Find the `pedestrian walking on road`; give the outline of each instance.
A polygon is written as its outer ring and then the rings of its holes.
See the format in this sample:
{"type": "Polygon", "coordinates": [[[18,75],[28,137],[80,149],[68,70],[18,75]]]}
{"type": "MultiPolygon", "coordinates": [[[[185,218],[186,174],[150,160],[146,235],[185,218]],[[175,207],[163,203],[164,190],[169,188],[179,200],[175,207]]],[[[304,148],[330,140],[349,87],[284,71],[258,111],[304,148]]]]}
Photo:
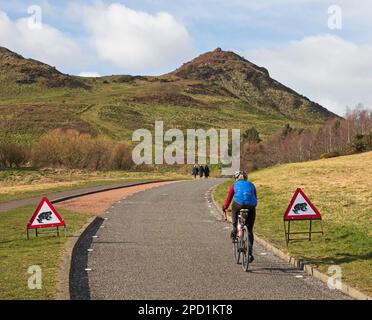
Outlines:
{"type": "Polygon", "coordinates": [[[204,169],[204,174],[206,179],[208,179],[210,175],[210,170],[207,164],[204,169]]]}
{"type": "Polygon", "coordinates": [[[198,169],[197,165],[194,165],[194,166],[192,170],[192,174],[194,177],[195,180],[196,178],[197,177],[199,173],[199,169],[198,169]]]}
{"type": "Polygon", "coordinates": [[[200,176],[201,180],[204,176],[205,170],[203,166],[201,165],[199,169],[200,176]]]}

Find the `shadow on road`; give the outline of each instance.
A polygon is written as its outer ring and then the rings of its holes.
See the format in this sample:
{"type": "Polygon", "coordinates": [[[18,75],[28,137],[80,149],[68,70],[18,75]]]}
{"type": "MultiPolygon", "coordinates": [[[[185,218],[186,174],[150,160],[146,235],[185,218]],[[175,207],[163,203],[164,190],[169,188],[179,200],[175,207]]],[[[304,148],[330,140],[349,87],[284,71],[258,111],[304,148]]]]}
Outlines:
{"type": "Polygon", "coordinates": [[[299,270],[293,269],[289,269],[282,267],[265,267],[259,268],[261,267],[256,267],[252,266],[251,268],[250,266],[249,272],[255,274],[266,274],[270,275],[287,276],[292,276],[295,274],[301,274],[301,271],[299,270]]]}
{"type": "Polygon", "coordinates": [[[88,275],[86,270],[88,262],[88,250],[91,246],[93,239],[92,237],[95,235],[103,223],[104,219],[97,217],[93,222],[83,233],[74,247],[72,254],[71,266],[69,278],[70,296],[71,300],[91,300],[90,292],[88,275]]]}
{"type": "Polygon", "coordinates": [[[268,267],[265,261],[265,263],[257,261],[255,262],[249,266],[249,273],[256,274],[263,274],[281,276],[292,276],[298,274],[302,274],[302,272],[300,269],[294,268],[290,266],[283,266],[285,265],[279,263],[277,264],[272,264],[268,267]]]}

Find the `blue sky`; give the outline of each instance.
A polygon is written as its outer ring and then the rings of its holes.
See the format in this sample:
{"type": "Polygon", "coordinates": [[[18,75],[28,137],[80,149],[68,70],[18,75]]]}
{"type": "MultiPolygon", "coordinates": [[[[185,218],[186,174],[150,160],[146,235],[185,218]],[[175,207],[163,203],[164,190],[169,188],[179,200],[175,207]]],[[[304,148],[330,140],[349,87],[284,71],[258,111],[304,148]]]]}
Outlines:
{"type": "Polygon", "coordinates": [[[25,56],[35,58],[55,66],[62,71],[71,74],[94,74],[101,75],[126,73],[133,74],[161,74],[171,71],[182,63],[201,53],[218,47],[237,52],[249,60],[267,68],[273,77],[337,113],[343,114],[346,105],[351,106],[361,102],[368,106],[372,106],[372,57],[372,22],[370,18],[372,11],[372,3],[368,0],[353,1],[349,0],[264,0],[260,1],[238,0],[190,0],[186,1],[168,0],[87,1],[37,0],[0,0],[0,44],[25,56]],[[36,5],[41,8],[41,29],[29,28],[29,22],[34,14],[28,11],[29,7],[36,5]],[[330,18],[338,17],[328,11],[331,5],[337,5],[341,12],[341,29],[331,29],[328,24],[330,18]]]}

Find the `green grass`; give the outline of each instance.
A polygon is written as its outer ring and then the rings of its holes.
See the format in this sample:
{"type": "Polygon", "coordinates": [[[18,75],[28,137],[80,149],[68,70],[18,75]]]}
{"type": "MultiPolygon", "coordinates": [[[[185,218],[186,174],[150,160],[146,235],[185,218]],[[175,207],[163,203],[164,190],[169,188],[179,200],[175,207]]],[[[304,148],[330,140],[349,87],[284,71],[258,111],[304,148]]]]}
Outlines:
{"type": "Polygon", "coordinates": [[[55,299],[57,294],[58,272],[65,245],[71,235],[82,227],[89,219],[89,215],[79,214],[64,210],[58,210],[66,222],[69,230],[67,239],[63,237],[58,238],[55,233],[47,234],[43,230],[37,239],[32,231],[31,238],[27,242],[25,227],[36,208],[29,206],[23,208],[0,214],[0,300],[34,300],[55,299]],[[28,280],[31,274],[28,274],[28,268],[35,265],[40,266],[42,270],[42,290],[30,290],[28,287],[28,280]]]}
{"type": "MultiPolygon", "coordinates": [[[[255,232],[281,249],[318,267],[321,271],[327,272],[329,265],[339,265],[342,269],[342,280],[368,294],[372,294],[372,152],[364,154],[311,162],[282,165],[252,173],[249,178],[255,183],[258,190],[259,200],[258,213],[255,228],[255,232]],[[283,215],[297,187],[301,187],[321,213],[324,221],[325,231],[325,238],[315,234],[312,242],[306,241],[291,242],[288,249],[285,244],[283,221],[283,215]]],[[[221,206],[226,196],[231,181],[218,187],[215,191],[214,196],[221,206]]],[[[308,230],[308,222],[299,222],[292,225],[299,231],[308,230]]],[[[313,227],[320,229],[320,222],[315,222],[313,227]]]]}

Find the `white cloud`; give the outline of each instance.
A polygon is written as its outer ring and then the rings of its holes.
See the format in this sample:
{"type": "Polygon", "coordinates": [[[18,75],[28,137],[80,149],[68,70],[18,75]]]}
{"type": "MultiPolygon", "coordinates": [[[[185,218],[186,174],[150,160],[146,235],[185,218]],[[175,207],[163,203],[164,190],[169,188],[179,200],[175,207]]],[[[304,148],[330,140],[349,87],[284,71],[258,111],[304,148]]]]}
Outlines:
{"type": "Polygon", "coordinates": [[[83,77],[100,77],[100,74],[96,72],[82,72],[78,74],[78,76],[83,77]]]}
{"type": "Polygon", "coordinates": [[[269,49],[253,50],[246,52],[246,58],[269,69],[271,76],[299,92],[318,102],[337,114],[344,115],[346,105],[353,106],[360,102],[372,106],[372,45],[358,45],[333,35],[319,35],[304,38],[300,41],[294,41],[284,46],[269,49]]]}
{"type": "Polygon", "coordinates": [[[9,18],[5,12],[0,11],[0,46],[6,47],[11,50],[26,56],[33,58],[62,69],[73,67],[78,63],[83,63],[81,51],[78,45],[66,35],[54,28],[46,24],[42,24],[42,28],[36,28],[30,27],[30,22],[29,18],[22,18],[14,21],[9,18]]]}
{"type": "Polygon", "coordinates": [[[101,2],[91,6],[84,5],[82,6],[78,5],[72,6],[70,12],[76,15],[81,15],[82,20],[90,38],[90,44],[96,51],[99,58],[110,63],[125,72],[158,72],[179,64],[189,58],[194,52],[191,38],[188,33],[185,27],[181,24],[171,15],[165,12],[160,12],[154,15],[149,14],[145,12],[132,10],[123,5],[115,3],[107,6],[101,2]]]}

